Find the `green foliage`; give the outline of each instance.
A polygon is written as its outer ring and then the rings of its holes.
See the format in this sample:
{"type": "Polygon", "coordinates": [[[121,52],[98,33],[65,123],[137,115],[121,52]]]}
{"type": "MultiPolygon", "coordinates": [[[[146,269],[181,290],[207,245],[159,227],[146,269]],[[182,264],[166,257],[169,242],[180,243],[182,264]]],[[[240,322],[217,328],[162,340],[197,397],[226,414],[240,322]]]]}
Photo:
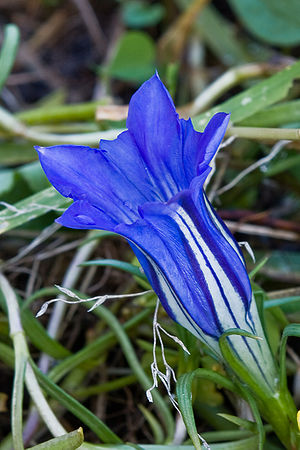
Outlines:
{"type": "Polygon", "coordinates": [[[197,129],[202,130],[215,112],[220,111],[231,113],[231,118],[232,122],[237,124],[256,113],[286,97],[294,81],[300,78],[300,62],[299,61],[276,74],[266,80],[260,82],[239,94],[222,103],[203,114],[193,119],[193,123],[197,129]]]}
{"type": "Polygon", "coordinates": [[[164,6],[159,3],[150,4],[145,1],[129,0],[122,5],[122,13],[124,22],[128,27],[137,28],[142,28],[157,25],[162,19],[164,15],[165,11],[164,6]]]}
{"type": "Polygon", "coordinates": [[[148,34],[140,31],[130,31],[125,33],[118,42],[115,49],[114,55],[109,64],[105,69],[105,71],[110,77],[132,82],[139,83],[143,82],[152,75],[155,69],[155,48],[154,43],[148,34]]]}
{"type": "Polygon", "coordinates": [[[239,18],[246,27],[255,37],[273,45],[286,46],[292,46],[300,43],[300,5],[298,0],[229,0],[230,4],[239,18]]]}
{"type": "Polygon", "coordinates": [[[0,234],[19,226],[44,214],[50,211],[60,210],[58,208],[65,208],[70,202],[63,197],[52,187],[50,187],[24,199],[17,203],[11,208],[7,208],[0,212],[0,234]]]}
{"type": "Polygon", "coordinates": [[[147,279],[145,275],[141,272],[140,267],[138,267],[132,264],[122,261],[106,259],[102,259],[104,260],[99,260],[87,261],[83,263],[82,262],[82,266],[92,266],[113,267],[131,274],[145,282],[147,282],[147,279]]]}
{"type": "Polygon", "coordinates": [[[18,49],[20,37],[20,33],[18,28],[15,24],[10,24],[4,27],[4,38],[1,49],[0,56],[0,68],[1,66],[0,75],[0,92],[4,85],[9,74],[13,66],[18,49]]]}
{"type": "MultiPolygon", "coordinates": [[[[133,302],[118,300],[96,309],[88,316],[80,307],[63,314],[59,320],[59,334],[53,336],[48,327],[55,314],[52,308],[41,319],[34,316],[39,303],[62,293],[50,283],[64,281],[78,272],[84,275],[74,281],[88,288],[88,281],[103,293],[117,292],[126,294],[149,288],[149,283],[126,248],[124,255],[114,233],[98,231],[92,234],[62,230],[44,242],[44,230],[70,203],[49,186],[39,165],[33,143],[50,144],[71,143],[98,145],[99,136],[113,138],[125,124],[125,117],[114,119],[114,108],[128,101],[132,88],[149,78],[157,67],[182,113],[190,114],[190,105],[201,91],[207,98],[201,113],[192,119],[200,131],[213,113],[222,110],[231,113],[232,124],[248,128],[247,139],[237,139],[216,158],[217,169],[211,184],[220,212],[246,212],[232,220],[234,226],[252,226],[251,234],[242,235],[243,240],[249,240],[259,261],[250,274],[254,294],[274,357],[279,361],[281,390],[278,394],[282,411],[291,411],[288,424],[295,423],[296,412],[289,398],[286,374],[292,378],[297,368],[286,352],[288,336],[299,337],[300,297],[298,288],[284,289],[299,284],[298,213],[300,201],[298,141],[285,148],[268,164],[248,175],[224,195],[218,195],[218,188],[269,153],[274,142],[282,137],[285,128],[294,129],[300,127],[299,62],[282,70],[283,66],[298,55],[292,47],[300,42],[299,0],[228,0],[239,21],[224,10],[208,4],[198,15],[188,16],[189,10],[198,0],[178,0],[174,2],[123,0],[118,3],[117,20],[110,23],[99,16],[105,50],[99,50],[94,62],[87,67],[81,61],[76,68],[76,76],[97,77],[92,71],[101,60],[101,100],[91,101],[87,99],[88,85],[82,96],[69,92],[68,82],[60,86],[60,76],[52,80],[52,64],[43,66],[49,55],[51,61],[53,36],[41,47],[42,60],[37,46],[33,53],[37,59],[23,62],[27,47],[39,41],[40,28],[34,31],[23,47],[16,66],[18,73],[5,84],[14,66],[19,45],[19,29],[11,24],[5,27],[0,54],[0,87],[3,105],[0,109],[0,233],[4,233],[1,269],[14,285],[10,293],[16,301],[14,314],[10,314],[6,305],[11,305],[0,290],[0,357],[4,376],[14,370],[12,417],[12,436],[8,435],[0,445],[0,450],[11,448],[23,450],[22,433],[31,409],[22,406],[24,385],[29,389],[25,396],[34,402],[54,438],[32,448],[96,450],[100,449],[191,450],[202,445],[198,430],[213,450],[248,450],[261,448],[266,433],[265,449],[274,449],[270,425],[262,427],[260,412],[264,409],[249,391],[239,381],[238,375],[247,380],[248,373],[230,350],[228,336],[238,331],[232,330],[224,334],[220,342],[225,360],[236,372],[228,371],[202,343],[184,329],[166,319],[165,313],[160,309],[159,320],[169,334],[178,336],[190,351],[189,355],[163,332],[164,353],[159,346],[156,353],[158,367],[165,371],[165,357],[179,379],[176,385],[177,399],[191,440],[179,445],[173,445],[176,414],[164,389],[153,391],[154,403],[149,408],[143,392],[152,385],[150,367],[153,360],[152,320],[155,298],[145,295],[133,302]],[[111,419],[129,397],[131,402],[127,411],[134,419],[153,444],[122,443],[125,423],[122,430],[111,419]],[[51,85],[51,92],[35,103],[26,104],[21,93],[28,87],[17,80],[25,75],[51,85]],[[172,45],[179,45],[178,58],[171,65],[161,50],[165,38],[172,29],[172,45]],[[256,420],[252,423],[237,415],[237,398],[247,401],[256,420]],[[263,129],[261,137],[253,139],[253,130],[275,127],[276,139],[266,140],[263,129]],[[96,444],[84,442],[81,430],[65,434],[60,422],[72,429],[83,424],[86,436],[96,444]],[[112,120],[96,121],[97,108],[112,110],[112,120]],[[54,363],[45,375],[36,366],[45,357],[54,363]],[[277,187],[276,198],[265,201],[268,184],[277,187]],[[75,249],[74,235],[82,239],[70,264],[71,251],[65,254],[65,248],[75,249]],[[94,410],[107,404],[106,417],[98,418],[94,410]],[[29,361],[33,365],[34,389],[28,382],[29,361]],[[9,335],[11,326],[22,323],[20,333],[9,335]],[[251,221],[258,211],[267,222],[251,221]],[[5,262],[7,249],[14,249],[17,257],[10,255],[5,262]],[[46,260],[39,259],[39,252],[46,248],[46,260]],[[30,249],[31,239],[37,239],[39,246],[30,249]],[[273,48],[269,45],[285,46],[284,53],[273,48]],[[95,253],[77,257],[91,247],[95,253]],[[51,273],[50,282],[43,283],[47,273],[51,273]],[[277,222],[282,210],[285,223],[277,222]],[[52,250],[54,255],[48,264],[47,259],[52,250]],[[79,103],[67,104],[69,98],[79,103]],[[281,233],[281,241],[276,236],[277,230],[281,233]],[[110,402],[117,399],[113,409],[110,402]],[[75,332],[82,327],[78,338],[75,332]]],[[[47,25],[49,10],[57,21],[61,8],[69,9],[66,2],[43,0],[36,2],[47,25]]],[[[91,7],[102,12],[102,2],[94,2],[91,7]]],[[[269,412],[276,414],[275,404],[270,400],[269,412]]],[[[70,287],[84,299],[84,293],[70,287]]],[[[42,428],[36,439],[43,440],[42,428]]],[[[72,34],[72,26],[68,31],[68,40],[72,34]]],[[[63,70],[69,71],[68,60],[63,70]]],[[[90,40],[95,35],[91,27],[90,40]]],[[[242,334],[248,339],[254,336],[242,334]]]]}
{"type": "Polygon", "coordinates": [[[60,450],[63,448],[70,450],[74,450],[81,446],[83,442],[83,434],[82,428],[78,429],[67,434],[52,439],[48,441],[30,448],[29,450],[41,450],[45,449],[50,450],[60,450]]]}

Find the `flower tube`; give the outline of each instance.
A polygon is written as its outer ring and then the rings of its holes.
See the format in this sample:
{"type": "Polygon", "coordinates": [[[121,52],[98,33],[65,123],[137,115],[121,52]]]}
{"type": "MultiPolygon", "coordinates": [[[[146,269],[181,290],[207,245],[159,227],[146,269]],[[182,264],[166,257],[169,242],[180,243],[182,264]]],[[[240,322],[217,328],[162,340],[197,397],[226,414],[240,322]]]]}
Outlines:
{"type": "Polygon", "coordinates": [[[242,254],[233,236],[211,206],[204,192],[203,185],[211,169],[209,165],[216,153],[229,121],[229,115],[224,113],[215,114],[202,133],[195,131],[190,120],[179,119],[170,95],[156,74],[135,93],[130,102],[127,123],[128,130],[123,132],[113,141],[102,140],[98,149],[69,145],[61,145],[50,147],[37,147],[41,164],[50,182],[63,196],[72,198],[74,202],[57,221],[66,227],[82,229],[103,229],[118,233],[128,240],[140,262],[153,288],[170,317],[183,326],[200,339],[220,358],[219,338],[227,329],[238,328],[263,338],[261,341],[233,335],[228,338],[235,353],[245,364],[262,385],[271,390],[275,388],[276,372],[271,354],[261,326],[242,254]]]}

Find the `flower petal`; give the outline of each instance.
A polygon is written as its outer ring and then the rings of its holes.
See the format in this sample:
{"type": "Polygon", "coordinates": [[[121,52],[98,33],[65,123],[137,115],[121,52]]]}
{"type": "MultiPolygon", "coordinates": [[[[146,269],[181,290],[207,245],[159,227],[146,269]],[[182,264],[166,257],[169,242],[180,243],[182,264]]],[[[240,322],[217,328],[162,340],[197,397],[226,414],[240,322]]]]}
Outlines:
{"type": "Polygon", "coordinates": [[[130,226],[122,225],[116,226],[116,232],[122,234],[135,244],[151,262],[152,267],[157,268],[153,273],[147,264],[144,269],[166,309],[173,312],[173,318],[182,324],[182,319],[176,316],[179,307],[184,309],[187,317],[197,324],[205,334],[217,339],[226,329],[239,327],[248,329],[252,327],[251,319],[247,314],[249,310],[251,301],[251,290],[244,264],[237,252],[214,224],[207,210],[204,197],[200,203],[201,211],[197,208],[192,198],[192,192],[188,190],[180,193],[167,204],[151,203],[146,204],[140,209],[143,219],[130,226]],[[180,299],[179,304],[175,305],[176,299],[180,299]]]}
{"type": "MultiPolygon", "coordinates": [[[[119,222],[132,223],[138,218],[138,206],[146,201],[155,200],[155,195],[151,192],[152,187],[149,183],[147,191],[146,182],[142,184],[142,174],[137,171],[135,183],[127,177],[126,172],[132,173],[132,160],[124,160],[120,167],[116,166],[115,161],[111,161],[106,150],[107,145],[104,141],[102,150],[94,149],[87,147],[66,145],[41,148],[37,147],[41,164],[49,180],[62,195],[78,200],[84,200],[101,210],[105,210],[108,216],[117,223],[119,222]],[[141,188],[139,189],[139,181],[141,181],[141,188]]],[[[128,132],[124,132],[112,145],[127,149],[128,153],[133,152],[134,144],[130,138],[128,132]]]]}
{"type": "Polygon", "coordinates": [[[222,113],[216,113],[211,119],[207,125],[203,133],[197,132],[194,128],[191,119],[187,120],[181,119],[180,121],[183,138],[183,162],[186,176],[189,182],[203,170],[208,165],[215,155],[217,151],[221,141],[223,138],[230,118],[230,114],[222,113]]]}
{"type": "Polygon", "coordinates": [[[66,227],[78,229],[102,229],[110,231],[113,231],[118,223],[114,219],[110,218],[107,212],[102,211],[97,208],[93,206],[88,202],[84,200],[77,200],[64,212],[62,216],[55,221],[66,227]]]}
{"type": "Polygon", "coordinates": [[[184,171],[183,162],[181,131],[180,123],[172,99],[157,74],[144,83],[141,87],[133,96],[130,102],[127,122],[127,126],[139,149],[142,157],[155,183],[161,192],[164,192],[164,200],[166,201],[182,189],[187,188],[188,184],[184,171]]]}

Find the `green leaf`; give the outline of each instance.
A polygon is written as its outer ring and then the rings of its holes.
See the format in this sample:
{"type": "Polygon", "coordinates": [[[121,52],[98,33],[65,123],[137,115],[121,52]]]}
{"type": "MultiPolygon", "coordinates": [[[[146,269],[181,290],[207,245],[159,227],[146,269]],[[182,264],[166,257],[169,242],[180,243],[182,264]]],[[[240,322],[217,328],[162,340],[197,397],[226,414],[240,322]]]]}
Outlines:
{"type": "Polygon", "coordinates": [[[235,65],[247,63],[251,61],[251,58],[241,40],[236,39],[236,31],[234,26],[227,21],[223,15],[219,13],[217,9],[212,5],[208,5],[197,18],[197,25],[199,26],[200,32],[211,51],[218,57],[221,62],[227,66],[231,67],[235,65]]]}
{"type": "Polygon", "coordinates": [[[12,424],[12,433],[14,448],[16,450],[24,450],[22,435],[22,425],[23,419],[22,415],[23,407],[23,400],[24,386],[25,372],[27,361],[27,357],[22,351],[19,347],[17,343],[17,336],[14,337],[15,357],[15,370],[13,386],[12,399],[12,408],[11,412],[12,424]]]}
{"type": "Polygon", "coordinates": [[[159,3],[149,4],[144,1],[131,0],[123,4],[122,13],[124,22],[128,27],[137,28],[141,28],[146,27],[153,26],[159,23],[163,17],[165,12],[164,6],[159,3]]]}
{"type": "Polygon", "coordinates": [[[299,170],[298,166],[300,165],[300,155],[295,155],[297,156],[291,156],[285,159],[282,159],[278,161],[271,162],[268,167],[268,168],[264,174],[267,177],[269,177],[277,175],[282,172],[288,171],[289,169],[293,169],[296,167],[297,172],[299,170]]]}
{"type": "MultiPolygon", "coordinates": [[[[49,336],[45,329],[33,315],[29,309],[20,309],[22,325],[28,338],[33,344],[37,348],[41,350],[56,359],[62,359],[71,355],[71,352],[62,345],[57,341],[49,336]]],[[[7,313],[7,308],[5,300],[2,291],[0,291],[0,305],[3,310],[7,313]]],[[[19,300],[19,305],[22,306],[21,300],[19,300]]]]}
{"type": "Polygon", "coordinates": [[[287,67],[281,71],[266,80],[260,82],[252,87],[207,111],[207,112],[193,118],[193,124],[197,130],[202,131],[213,114],[219,111],[223,111],[231,114],[231,121],[236,124],[269,106],[285,98],[287,95],[293,83],[293,81],[300,78],[300,61],[287,67]]]}
{"type": "Polygon", "coordinates": [[[81,266],[106,266],[116,268],[123,271],[127,272],[143,280],[144,281],[148,281],[146,276],[140,271],[140,268],[130,263],[122,261],[110,259],[99,259],[95,260],[87,261],[81,264],[81,266]]]}
{"type": "Polygon", "coordinates": [[[46,442],[42,443],[30,448],[29,450],[41,450],[45,449],[50,450],[61,450],[63,449],[74,450],[81,446],[83,442],[83,431],[81,427],[79,429],[61,436],[51,439],[46,442]]]}
{"type": "Polygon", "coordinates": [[[35,347],[39,349],[49,355],[58,360],[62,359],[71,355],[71,352],[57,341],[49,336],[44,328],[28,309],[26,309],[21,311],[21,316],[22,324],[26,333],[28,337],[35,347]]]}
{"type": "MultiPolygon", "coordinates": [[[[258,450],[258,438],[256,434],[255,436],[237,441],[210,445],[211,450],[258,450]]],[[[143,450],[195,450],[195,447],[190,445],[151,445],[139,444],[140,448],[143,450]]],[[[129,444],[125,445],[97,445],[84,443],[84,450],[103,450],[107,449],[116,450],[132,450],[133,447],[129,444]]]]}
{"type": "Polygon", "coordinates": [[[241,336],[252,339],[260,339],[251,333],[241,329],[235,328],[237,329],[229,329],[220,336],[219,341],[219,345],[223,358],[227,362],[229,367],[255,392],[263,399],[265,398],[266,394],[265,390],[257,383],[249,373],[248,369],[243,363],[233,349],[229,342],[227,338],[234,335],[241,336]]]}
{"type": "Polygon", "coordinates": [[[189,435],[193,443],[196,450],[201,450],[201,443],[198,434],[195,421],[192,404],[192,383],[195,378],[203,378],[222,386],[231,391],[237,393],[238,391],[234,384],[227,378],[211,370],[203,369],[196,369],[195,371],[185,374],[179,378],[176,387],[177,399],[181,413],[189,435]]]}
{"type": "Polygon", "coordinates": [[[52,186],[17,203],[11,207],[7,208],[0,212],[0,234],[17,227],[27,222],[43,215],[50,211],[54,211],[59,210],[61,213],[70,203],[71,201],[61,196],[52,186]]]}
{"type": "Polygon", "coordinates": [[[287,341],[288,337],[292,336],[296,337],[300,337],[300,324],[288,324],[290,325],[286,326],[283,332],[282,337],[281,343],[279,360],[280,368],[280,382],[281,390],[284,391],[287,389],[286,368],[286,363],[285,365],[286,357],[286,349],[287,341]]]}
{"type": "Polygon", "coordinates": [[[69,411],[73,414],[88,427],[105,443],[116,443],[114,444],[122,443],[121,439],[107,427],[107,425],[103,422],[84,406],[68,394],[62,389],[54,383],[45,375],[40,371],[33,361],[31,361],[31,365],[38,379],[40,385],[51,397],[55,399],[69,411]]]}
{"type": "Polygon", "coordinates": [[[151,411],[145,407],[141,404],[140,403],[139,408],[144,416],[150,427],[154,438],[154,442],[157,444],[162,444],[164,441],[164,434],[160,423],[151,411]]]}
{"type": "Polygon", "coordinates": [[[16,146],[16,142],[4,141],[0,143],[0,164],[7,166],[12,166],[29,162],[33,161],[37,159],[37,153],[34,149],[31,143],[22,142],[20,141],[16,146]]]}
{"type": "Polygon", "coordinates": [[[232,423],[240,427],[250,431],[255,432],[257,427],[255,423],[252,421],[247,420],[230,414],[221,413],[217,414],[221,417],[222,417],[232,423]]]}
{"type": "Polygon", "coordinates": [[[275,105],[255,114],[239,124],[242,126],[265,127],[278,127],[283,125],[295,123],[300,121],[300,100],[292,100],[294,101],[285,102],[278,105],[275,105]]]}
{"type": "Polygon", "coordinates": [[[283,311],[288,312],[290,312],[299,311],[300,307],[300,296],[290,296],[292,297],[287,297],[275,299],[266,300],[264,304],[264,308],[267,309],[277,307],[281,307],[283,311]]]}
{"type": "Polygon", "coordinates": [[[253,334],[239,329],[229,329],[220,336],[219,341],[220,349],[225,360],[234,371],[247,385],[240,384],[239,388],[243,396],[249,404],[256,422],[259,436],[258,449],[263,450],[265,438],[265,432],[259,410],[255,400],[248,389],[251,387],[254,393],[259,395],[262,400],[264,397],[264,392],[258,383],[255,383],[252,378],[248,376],[248,371],[235,352],[229,343],[227,338],[233,335],[244,336],[247,338],[258,339],[253,334]]]}
{"type": "Polygon", "coordinates": [[[265,256],[259,261],[251,271],[249,274],[249,276],[250,280],[254,279],[255,276],[260,270],[268,261],[269,260],[269,256],[265,256]]]}
{"type": "Polygon", "coordinates": [[[20,34],[19,30],[17,26],[13,24],[9,24],[5,26],[4,33],[4,38],[0,54],[0,68],[1,66],[0,75],[0,92],[6,81],[6,80],[10,73],[14,63],[18,48],[19,44],[20,34]]]}
{"type": "Polygon", "coordinates": [[[273,45],[288,46],[292,46],[300,43],[300,0],[228,0],[231,6],[245,27],[259,39],[273,45]]]}
{"type": "Polygon", "coordinates": [[[140,83],[152,76],[155,70],[155,48],[153,40],[144,32],[136,31],[131,31],[125,33],[120,39],[116,47],[114,56],[106,70],[109,76],[118,79],[140,83]]]}

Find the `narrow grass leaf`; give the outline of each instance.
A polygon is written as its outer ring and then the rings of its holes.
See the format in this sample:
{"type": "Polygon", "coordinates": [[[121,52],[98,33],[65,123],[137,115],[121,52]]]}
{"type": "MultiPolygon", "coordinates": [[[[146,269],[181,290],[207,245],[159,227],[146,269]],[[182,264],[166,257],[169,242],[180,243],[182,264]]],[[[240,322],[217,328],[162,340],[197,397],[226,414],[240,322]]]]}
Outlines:
{"type": "Polygon", "coordinates": [[[146,276],[141,272],[140,268],[130,263],[122,261],[111,259],[97,259],[95,260],[87,261],[81,264],[81,266],[106,266],[116,268],[120,270],[124,271],[141,279],[144,281],[148,281],[146,276]]]}
{"type": "MultiPolygon", "coordinates": [[[[257,450],[258,440],[257,435],[251,437],[237,441],[223,443],[213,444],[209,444],[210,450],[257,450]]],[[[148,445],[140,444],[141,450],[195,450],[195,447],[191,445],[148,445]]],[[[84,443],[84,450],[103,450],[107,449],[114,450],[132,450],[132,446],[127,444],[121,445],[96,445],[92,444],[84,443]]]]}
{"type": "Polygon", "coordinates": [[[225,377],[213,371],[205,369],[196,369],[195,371],[185,374],[179,378],[176,387],[177,399],[181,413],[189,435],[193,443],[196,450],[201,449],[201,442],[197,430],[193,411],[192,400],[192,383],[195,378],[203,378],[222,386],[231,391],[237,393],[237,389],[231,381],[225,377]]]}
{"type": "Polygon", "coordinates": [[[23,354],[18,352],[18,347],[16,344],[15,357],[15,370],[13,386],[12,399],[12,408],[11,412],[12,420],[12,437],[15,450],[24,450],[22,432],[23,428],[22,424],[23,408],[23,399],[24,387],[25,371],[27,360],[26,356],[23,354]]]}
{"type": "Polygon", "coordinates": [[[59,211],[60,213],[69,205],[70,201],[61,196],[52,186],[19,202],[13,205],[8,205],[5,209],[0,212],[0,234],[24,224],[51,211],[59,211]]]}
{"type": "Polygon", "coordinates": [[[193,120],[194,125],[197,130],[202,131],[209,120],[215,112],[222,111],[229,113],[231,113],[231,121],[236,124],[280,100],[284,99],[287,95],[293,83],[293,81],[300,78],[300,62],[296,62],[296,63],[284,69],[266,80],[260,82],[239,94],[232,97],[228,100],[211,109],[205,113],[195,117],[193,120]]]}
{"type": "Polygon", "coordinates": [[[280,349],[279,363],[280,365],[280,385],[282,390],[285,391],[286,389],[287,384],[286,373],[286,349],[287,341],[288,337],[292,336],[296,337],[300,337],[300,324],[288,324],[283,331],[280,349]]]}
{"type": "Polygon", "coordinates": [[[105,443],[122,443],[121,439],[103,422],[79,402],[50,380],[48,376],[44,375],[38,368],[32,360],[31,365],[39,381],[40,385],[49,395],[55,399],[69,411],[73,414],[88,427],[105,443]]]}
{"type": "Polygon", "coordinates": [[[20,37],[20,33],[18,27],[13,24],[7,24],[4,30],[4,38],[0,54],[0,68],[1,66],[0,75],[0,92],[6,81],[6,80],[10,73],[14,63],[18,48],[19,44],[20,37]]]}

